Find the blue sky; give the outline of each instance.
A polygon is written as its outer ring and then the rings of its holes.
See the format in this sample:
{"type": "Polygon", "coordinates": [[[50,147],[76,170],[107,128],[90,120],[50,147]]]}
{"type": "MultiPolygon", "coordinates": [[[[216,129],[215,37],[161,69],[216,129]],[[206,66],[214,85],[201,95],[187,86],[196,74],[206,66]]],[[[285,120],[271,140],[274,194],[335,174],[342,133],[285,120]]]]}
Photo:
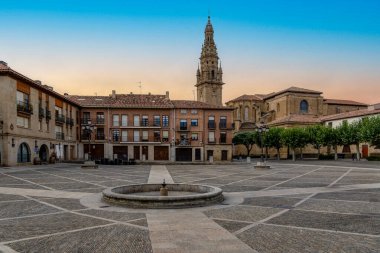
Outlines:
{"type": "Polygon", "coordinates": [[[8,62],[11,67],[31,77],[52,85],[59,91],[74,94],[109,94],[112,89],[125,93],[140,91],[136,82],[143,82],[143,92],[163,93],[167,90],[171,91],[171,97],[193,99],[195,72],[203,38],[203,30],[210,12],[215,31],[215,37],[224,71],[224,102],[242,94],[267,93],[294,85],[323,91],[325,97],[354,99],[372,103],[380,101],[376,96],[380,91],[380,1],[291,1],[270,1],[1,1],[0,14],[3,23],[0,44],[0,59],[8,62]]]}

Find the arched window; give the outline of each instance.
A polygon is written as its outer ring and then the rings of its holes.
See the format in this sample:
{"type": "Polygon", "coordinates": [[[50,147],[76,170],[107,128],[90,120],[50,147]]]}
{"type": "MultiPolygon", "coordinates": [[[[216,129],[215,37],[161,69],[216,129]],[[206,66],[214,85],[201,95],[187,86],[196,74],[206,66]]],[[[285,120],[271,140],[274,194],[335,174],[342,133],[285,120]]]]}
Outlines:
{"type": "Polygon", "coordinates": [[[248,106],[246,106],[244,112],[244,120],[247,121],[248,121],[249,117],[249,110],[248,106]]]}
{"type": "Polygon", "coordinates": [[[300,112],[303,113],[308,113],[308,102],[306,100],[302,100],[300,104],[300,112]]]}
{"type": "Polygon", "coordinates": [[[18,163],[23,163],[30,162],[30,150],[28,144],[24,143],[21,143],[18,149],[17,160],[18,163]]]}

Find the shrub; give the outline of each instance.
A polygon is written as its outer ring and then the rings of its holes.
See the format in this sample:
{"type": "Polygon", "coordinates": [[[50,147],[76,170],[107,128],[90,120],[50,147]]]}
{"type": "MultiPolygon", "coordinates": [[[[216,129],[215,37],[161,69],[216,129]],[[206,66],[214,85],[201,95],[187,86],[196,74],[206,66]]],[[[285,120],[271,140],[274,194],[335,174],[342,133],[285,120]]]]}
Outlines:
{"type": "Polygon", "coordinates": [[[366,158],[368,159],[366,160],[371,161],[380,161],[380,157],[378,156],[370,156],[366,158]]]}
{"type": "Polygon", "coordinates": [[[320,154],[318,159],[321,160],[334,160],[335,156],[334,158],[334,154],[329,154],[323,155],[325,154],[320,154]]]}

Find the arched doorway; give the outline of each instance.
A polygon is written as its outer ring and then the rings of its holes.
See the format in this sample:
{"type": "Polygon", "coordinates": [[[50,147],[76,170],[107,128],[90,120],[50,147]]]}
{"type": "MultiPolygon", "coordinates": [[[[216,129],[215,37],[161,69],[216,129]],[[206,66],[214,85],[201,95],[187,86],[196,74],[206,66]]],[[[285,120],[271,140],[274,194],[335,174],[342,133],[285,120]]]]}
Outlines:
{"type": "Polygon", "coordinates": [[[17,160],[18,163],[23,163],[30,162],[30,150],[28,144],[24,142],[25,143],[21,143],[18,149],[17,160]]]}
{"type": "Polygon", "coordinates": [[[40,147],[39,152],[39,157],[42,162],[47,162],[48,158],[48,147],[44,144],[40,147]]]}

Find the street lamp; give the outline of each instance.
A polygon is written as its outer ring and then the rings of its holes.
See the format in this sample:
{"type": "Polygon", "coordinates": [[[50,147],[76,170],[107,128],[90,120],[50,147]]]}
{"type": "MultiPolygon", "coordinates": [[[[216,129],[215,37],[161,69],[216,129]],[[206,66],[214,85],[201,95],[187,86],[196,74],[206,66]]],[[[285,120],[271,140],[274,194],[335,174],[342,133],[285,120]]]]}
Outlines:
{"type": "Polygon", "coordinates": [[[91,120],[90,120],[86,123],[88,124],[83,125],[82,128],[83,132],[85,132],[88,136],[89,145],[88,154],[88,161],[92,160],[91,157],[91,137],[93,132],[96,131],[97,128],[94,124],[93,126],[91,120]]]}
{"type": "Polygon", "coordinates": [[[261,160],[262,164],[264,162],[264,158],[263,143],[263,134],[268,131],[269,131],[269,128],[264,124],[260,125],[256,130],[259,134],[259,135],[261,146],[261,160]]]}

